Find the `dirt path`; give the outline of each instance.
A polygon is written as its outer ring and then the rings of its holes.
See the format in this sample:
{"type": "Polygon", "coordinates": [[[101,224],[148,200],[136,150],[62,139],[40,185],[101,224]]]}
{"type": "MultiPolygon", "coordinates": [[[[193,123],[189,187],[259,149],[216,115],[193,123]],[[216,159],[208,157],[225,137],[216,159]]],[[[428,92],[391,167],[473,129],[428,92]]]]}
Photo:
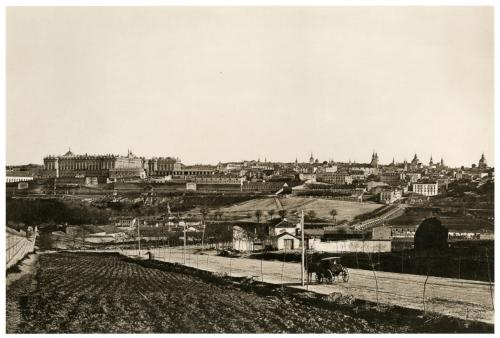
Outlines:
{"type": "MultiPolygon", "coordinates": [[[[424,290],[425,276],[384,272],[376,272],[377,284],[372,270],[349,269],[350,279],[347,283],[336,283],[329,285],[315,283],[304,287],[301,286],[300,263],[285,263],[277,261],[264,261],[249,259],[202,255],[189,253],[186,257],[185,265],[208,271],[239,277],[251,276],[255,279],[274,284],[285,284],[291,287],[312,291],[323,294],[330,294],[334,292],[351,295],[355,298],[374,302],[378,301],[382,304],[395,305],[424,311],[424,290]]],[[[426,311],[450,316],[463,319],[475,320],[487,323],[493,323],[494,319],[491,292],[494,292],[494,286],[484,282],[430,276],[425,287],[425,303],[426,311]]],[[[184,263],[183,252],[180,248],[170,250],[166,248],[153,251],[156,259],[172,262],[184,263]]],[[[137,255],[137,250],[124,250],[122,253],[132,256],[137,255]]]]}
{"type": "Polygon", "coordinates": [[[36,286],[36,280],[33,278],[36,273],[38,266],[39,254],[30,254],[16,265],[16,271],[7,273],[6,278],[6,287],[7,291],[6,296],[6,315],[9,319],[6,324],[7,332],[17,332],[22,324],[23,320],[22,315],[22,308],[27,295],[31,293],[36,286]]]}

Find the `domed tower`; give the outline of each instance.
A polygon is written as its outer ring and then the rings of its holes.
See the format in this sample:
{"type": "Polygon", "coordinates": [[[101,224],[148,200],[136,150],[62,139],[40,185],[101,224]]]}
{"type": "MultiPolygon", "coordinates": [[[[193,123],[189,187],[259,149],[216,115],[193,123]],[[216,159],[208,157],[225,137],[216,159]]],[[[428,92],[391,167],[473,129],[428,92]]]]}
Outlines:
{"type": "Polygon", "coordinates": [[[74,156],[74,154],[71,150],[71,148],[69,148],[68,152],[66,152],[63,156],[69,157],[74,156]]]}
{"type": "Polygon", "coordinates": [[[415,153],[414,157],[411,162],[411,165],[415,167],[419,164],[419,160],[416,153],[415,153]]]}
{"type": "Polygon", "coordinates": [[[480,168],[487,168],[487,165],[485,157],[483,152],[482,155],[479,161],[478,166],[480,168]]]}
{"type": "Polygon", "coordinates": [[[312,164],[314,163],[314,159],[313,154],[312,152],[309,160],[309,163],[312,164]]]}

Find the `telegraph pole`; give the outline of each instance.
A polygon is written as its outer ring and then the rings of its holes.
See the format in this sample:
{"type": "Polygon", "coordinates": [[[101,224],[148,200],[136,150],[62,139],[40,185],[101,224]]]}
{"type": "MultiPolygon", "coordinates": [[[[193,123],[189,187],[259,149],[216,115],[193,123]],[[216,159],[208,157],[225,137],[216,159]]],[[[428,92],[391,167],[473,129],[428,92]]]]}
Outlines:
{"type": "Polygon", "coordinates": [[[201,249],[203,252],[204,248],[204,237],[206,224],[204,219],[203,218],[202,225],[203,228],[202,233],[201,249]]]}
{"type": "Polygon", "coordinates": [[[304,213],[302,209],[301,214],[301,241],[302,245],[301,264],[301,278],[302,286],[306,285],[305,284],[305,267],[304,263],[305,259],[305,251],[304,232],[304,213]]]}
{"type": "Polygon", "coordinates": [[[140,233],[140,220],[137,220],[138,223],[137,224],[138,241],[138,253],[140,257],[141,254],[141,250],[140,233]]]}
{"type": "Polygon", "coordinates": [[[184,230],[183,243],[184,241],[183,250],[183,257],[184,255],[183,260],[185,265],[186,263],[186,225],[184,222],[184,230]]]}

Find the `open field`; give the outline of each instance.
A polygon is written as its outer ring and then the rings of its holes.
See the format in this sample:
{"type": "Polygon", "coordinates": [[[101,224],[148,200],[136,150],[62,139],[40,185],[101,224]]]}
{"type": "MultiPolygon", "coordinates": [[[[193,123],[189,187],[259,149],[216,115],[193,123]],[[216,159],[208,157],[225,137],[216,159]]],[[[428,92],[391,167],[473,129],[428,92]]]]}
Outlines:
{"type": "Polygon", "coordinates": [[[280,210],[280,206],[289,212],[293,210],[299,211],[303,209],[305,213],[313,210],[318,218],[322,218],[331,220],[330,211],[335,208],[338,213],[336,217],[337,221],[345,220],[350,221],[357,215],[370,212],[381,207],[381,204],[367,203],[363,203],[348,201],[332,200],[316,198],[300,197],[290,197],[284,198],[274,198],[272,197],[252,200],[221,209],[225,215],[232,216],[251,214],[257,210],[262,210],[264,213],[272,209],[276,211],[280,210]]]}
{"type": "Polygon", "coordinates": [[[346,306],[337,304],[304,292],[299,295],[290,294],[276,289],[231,283],[226,279],[206,274],[200,274],[182,267],[156,261],[134,261],[116,254],[48,253],[40,255],[37,270],[30,279],[26,278],[11,283],[7,290],[7,305],[9,309],[7,319],[7,332],[34,333],[73,333],[112,332],[117,333],[140,332],[181,332],[185,333],[204,332],[430,332],[478,332],[491,331],[493,327],[472,323],[468,325],[456,320],[441,318],[419,318],[412,313],[389,310],[380,313],[364,306],[346,306]]]}

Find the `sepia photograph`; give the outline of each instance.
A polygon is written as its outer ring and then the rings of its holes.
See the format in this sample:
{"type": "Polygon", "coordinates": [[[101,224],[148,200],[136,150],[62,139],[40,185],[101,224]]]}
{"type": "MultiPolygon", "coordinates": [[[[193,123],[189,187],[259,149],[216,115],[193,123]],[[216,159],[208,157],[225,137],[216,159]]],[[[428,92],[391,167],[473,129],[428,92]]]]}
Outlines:
{"type": "Polygon", "coordinates": [[[495,5],[480,5],[272,5],[57,6],[5,5],[5,82],[4,95],[5,223],[4,334],[49,334],[288,333],[386,334],[391,333],[494,333],[495,275],[494,210],[495,118],[495,5]]]}

